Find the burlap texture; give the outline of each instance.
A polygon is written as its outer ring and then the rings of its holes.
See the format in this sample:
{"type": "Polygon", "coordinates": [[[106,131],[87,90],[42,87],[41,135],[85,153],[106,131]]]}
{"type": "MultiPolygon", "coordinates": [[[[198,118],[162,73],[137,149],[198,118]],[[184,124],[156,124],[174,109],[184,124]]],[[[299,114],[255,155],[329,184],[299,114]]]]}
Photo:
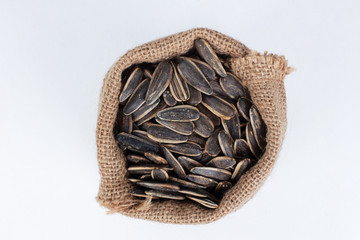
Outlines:
{"type": "Polygon", "coordinates": [[[99,191],[97,198],[98,202],[112,212],[118,212],[133,217],[168,223],[185,224],[195,224],[212,222],[240,208],[253,196],[266,179],[273,167],[283,141],[287,125],[286,110],[286,98],[283,81],[285,76],[291,72],[284,57],[270,54],[261,55],[249,49],[239,42],[218,32],[202,28],[197,28],[144,44],[129,51],[112,66],[105,77],[100,97],[96,134],[97,150],[101,179],[99,191]],[[214,210],[209,210],[197,204],[180,201],[171,201],[153,202],[146,208],[138,208],[139,200],[135,200],[129,193],[130,185],[127,179],[126,160],[121,150],[117,145],[113,135],[113,130],[118,108],[121,83],[121,74],[123,70],[134,64],[145,62],[156,62],[186,53],[190,49],[197,38],[202,38],[207,40],[217,53],[226,54],[231,56],[230,62],[231,70],[242,79],[244,83],[249,89],[253,100],[260,112],[268,128],[266,150],[263,156],[255,166],[243,176],[239,182],[225,194],[218,208],[214,210]]]}

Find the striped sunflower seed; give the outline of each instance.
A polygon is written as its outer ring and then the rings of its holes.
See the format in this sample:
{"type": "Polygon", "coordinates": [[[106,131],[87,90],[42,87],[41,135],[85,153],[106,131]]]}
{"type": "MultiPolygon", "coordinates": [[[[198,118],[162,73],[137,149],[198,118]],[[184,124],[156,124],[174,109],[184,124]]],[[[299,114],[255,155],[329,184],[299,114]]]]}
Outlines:
{"type": "Polygon", "coordinates": [[[248,164],[250,163],[250,159],[244,159],[240,161],[239,161],[236,166],[232,175],[231,178],[232,181],[235,182],[239,181],[239,180],[244,173],[247,168],[248,164]]]}
{"type": "Polygon", "coordinates": [[[267,129],[266,131],[266,126],[259,113],[257,109],[253,106],[252,106],[249,113],[250,117],[250,121],[254,134],[256,142],[262,151],[264,149],[266,145],[266,135],[267,129]]]}
{"type": "Polygon", "coordinates": [[[146,152],[145,151],[144,156],[147,158],[151,161],[156,164],[167,164],[167,163],[166,159],[152,152],[146,152]]]}
{"type": "Polygon", "coordinates": [[[218,117],[210,111],[205,107],[204,106],[203,104],[199,104],[198,106],[197,104],[197,108],[200,112],[201,113],[205,114],[206,116],[210,118],[211,121],[214,125],[216,127],[220,126],[221,122],[219,117],[218,117]]]}
{"type": "Polygon", "coordinates": [[[218,155],[221,151],[221,150],[218,139],[218,135],[221,129],[219,128],[217,128],[207,140],[205,145],[204,152],[208,153],[209,155],[214,157],[218,155]]]}
{"type": "Polygon", "coordinates": [[[156,122],[165,127],[173,131],[183,135],[190,135],[193,133],[194,127],[194,123],[192,122],[179,122],[169,121],[163,120],[156,116],[155,119],[156,122]]]}
{"type": "Polygon", "coordinates": [[[155,124],[150,126],[149,126],[147,130],[147,136],[151,139],[160,143],[180,143],[187,142],[188,138],[187,136],[177,133],[161,125],[157,125],[155,124]]]}
{"type": "Polygon", "coordinates": [[[167,182],[169,177],[168,173],[163,169],[153,169],[151,172],[151,177],[154,181],[167,182]]]}
{"type": "Polygon", "coordinates": [[[139,126],[140,126],[145,123],[147,122],[156,116],[157,113],[162,110],[167,106],[165,103],[166,102],[161,101],[157,106],[144,116],[135,123],[139,126]]]}
{"type": "Polygon", "coordinates": [[[174,73],[172,80],[169,87],[170,92],[174,98],[176,100],[179,102],[185,101],[189,99],[190,97],[190,92],[187,84],[183,78],[178,72],[177,68],[172,64],[173,69],[174,73]]]}
{"type": "Polygon", "coordinates": [[[200,116],[199,110],[197,108],[190,105],[181,105],[177,106],[166,108],[162,110],[157,113],[157,117],[162,120],[168,121],[183,122],[196,121],[200,116]]]}
{"type": "Polygon", "coordinates": [[[178,161],[168,149],[164,147],[162,147],[163,152],[168,163],[174,170],[178,177],[182,179],[186,179],[186,175],[185,171],[181,165],[178,161]]]}
{"type": "Polygon", "coordinates": [[[180,194],[181,193],[170,192],[154,190],[146,190],[144,191],[146,195],[154,197],[167,199],[178,200],[183,200],[185,199],[184,195],[180,194]]]}
{"type": "Polygon", "coordinates": [[[234,75],[228,72],[226,77],[221,77],[219,80],[220,85],[221,87],[228,96],[234,99],[238,99],[240,97],[250,97],[247,89],[241,82],[241,80],[234,75]]]}
{"type": "Polygon", "coordinates": [[[145,102],[145,95],[150,81],[147,79],[145,79],[136,87],[134,91],[125,105],[124,109],[123,111],[125,115],[129,115],[133,113],[142,106],[145,102]]]}
{"type": "Polygon", "coordinates": [[[206,198],[199,198],[191,196],[185,196],[188,198],[208,208],[214,209],[218,207],[218,204],[211,200],[206,198]]]}
{"type": "Polygon", "coordinates": [[[231,177],[232,173],[229,171],[228,170],[211,167],[195,167],[190,170],[191,173],[196,174],[203,176],[208,177],[212,179],[223,181],[225,180],[229,180],[231,177]]]}
{"type": "Polygon", "coordinates": [[[191,171],[189,170],[195,167],[202,167],[203,165],[197,161],[189,157],[184,156],[180,156],[178,157],[178,161],[182,166],[182,167],[188,171],[191,171]]]}
{"type": "Polygon", "coordinates": [[[241,97],[241,98],[238,99],[237,104],[237,108],[241,117],[242,117],[248,121],[250,120],[249,113],[250,113],[250,109],[253,105],[253,104],[249,99],[241,97]]]}
{"type": "Polygon", "coordinates": [[[222,77],[226,77],[227,76],[226,72],[221,63],[218,57],[215,52],[211,47],[209,43],[203,39],[197,39],[194,44],[196,49],[198,53],[201,57],[203,59],[213,68],[218,75],[222,77]]]}
{"type": "Polygon", "coordinates": [[[147,90],[146,97],[146,104],[150,105],[151,104],[152,104],[159,98],[169,85],[171,80],[173,76],[173,69],[169,61],[161,61],[157,66],[154,72],[150,83],[147,90]]]}
{"type": "Polygon", "coordinates": [[[139,137],[126,133],[119,133],[116,138],[117,138],[117,141],[122,145],[128,148],[133,151],[138,152],[157,152],[159,151],[159,147],[155,144],[145,140],[139,137]]]}
{"type": "Polygon", "coordinates": [[[237,157],[243,157],[241,158],[249,157],[251,153],[248,143],[243,139],[236,139],[234,143],[234,155],[237,157]]]}
{"type": "Polygon", "coordinates": [[[207,95],[211,95],[213,92],[206,77],[205,76],[195,63],[190,60],[185,58],[178,64],[177,69],[182,78],[190,85],[196,89],[197,90],[207,95]]]}
{"type": "Polygon", "coordinates": [[[241,134],[240,119],[238,114],[236,113],[231,119],[227,120],[223,119],[221,120],[223,128],[228,135],[231,136],[232,140],[239,139],[241,138],[241,134]]]}
{"type": "Polygon", "coordinates": [[[195,106],[202,102],[202,96],[200,92],[193,88],[194,87],[189,86],[189,88],[190,98],[185,102],[190,105],[195,105],[195,106]]]}
{"type": "Polygon", "coordinates": [[[170,176],[169,177],[169,181],[175,184],[176,185],[183,187],[189,188],[202,189],[206,188],[205,186],[194,183],[186,180],[170,176]]]}
{"type": "Polygon", "coordinates": [[[168,167],[170,166],[164,165],[146,164],[141,164],[143,165],[137,164],[139,165],[134,165],[127,168],[129,174],[134,174],[139,175],[150,174],[152,170],[161,168],[162,169],[166,170],[164,171],[169,171],[173,168],[168,167]]]}
{"type": "Polygon", "coordinates": [[[192,156],[197,156],[201,155],[202,152],[200,147],[198,144],[189,142],[185,142],[187,143],[173,144],[163,144],[163,146],[167,148],[170,152],[176,153],[181,155],[192,156]]]}
{"type": "Polygon", "coordinates": [[[169,106],[175,106],[177,103],[176,99],[173,96],[168,89],[164,91],[163,96],[164,102],[169,106]]]}
{"type": "Polygon", "coordinates": [[[252,127],[250,123],[249,122],[246,126],[246,139],[249,146],[250,150],[254,156],[258,159],[259,159],[262,153],[262,151],[257,144],[255,138],[254,133],[252,127]]]}
{"type": "Polygon", "coordinates": [[[214,193],[215,191],[215,194],[219,196],[219,195],[223,195],[225,193],[232,187],[232,183],[227,181],[221,181],[223,182],[219,182],[219,183],[216,187],[214,193]]]}
{"type": "Polygon", "coordinates": [[[122,91],[119,97],[121,103],[122,102],[123,102],[129,98],[141,80],[142,80],[143,74],[142,68],[136,67],[132,72],[126,81],[126,82],[122,91]]]}
{"type": "MultiPolygon", "coordinates": [[[[128,162],[136,164],[150,164],[151,162],[150,160],[142,156],[138,155],[131,154],[126,156],[128,162]]],[[[167,163],[168,162],[164,163],[167,164],[167,163]]]]}
{"type": "Polygon", "coordinates": [[[195,133],[193,133],[189,136],[188,141],[189,142],[195,143],[199,145],[202,150],[205,146],[206,141],[205,138],[202,137],[195,133]]]}
{"type": "Polygon", "coordinates": [[[187,177],[188,180],[195,183],[202,185],[206,187],[216,187],[218,183],[217,181],[211,178],[206,177],[198,175],[192,174],[188,174],[187,177]]]}
{"type": "Polygon", "coordinates": [[[151,181],[140,181],[135,183],[138,184],[136,185],[143,187],[155,190],[164,191],[177,192],[181,189],[180,188],[179,186],[168,183],[159,182],[151,181]]]}
{"type": "Polygon", "coordinates": [[[227,156],[231,158],[234,158],[233,147],[233,141],[229,135],[223,130],[221,130],[218,135],[218,139],[220,147],[225,156],[227,156]]]}
{"type": "Polygon", "coordinates": [[[149,105],[145,104],[144,104],[137,110],[132,114],[133,120],[134,122],[138,121],[145,116],[155,108],[157,107],[160,102],[160,99],[157,99],[154,103],[149,105]]]}
{"type": "Polygon", "coordinates": [[[199,119],[194,122],[195,128],[194,127],[194,132],[203,137],[206,138],[210,137],[210,136],[213,132],[215,127],[211,120],[205,114],[201,113],[199,119]]]}
{"type": "Polygon", "coordinates": [[[214,158],[207,163],[206,166],[211,167],[219,168],[224,169],[231,169],[236,163],[235,159],[230,157],[224,156],[221,156],[214,158]]]}
{"type": "Polygon", "coordinates": [[[228,119],[232,118],[235,114],[236,112],[236,108],[231,104],[219,97],[215,96],[210,96],[204,95],[203,97],[202,104],[209,110],[214,114],[219,117],[224,119],[228,119]]]}

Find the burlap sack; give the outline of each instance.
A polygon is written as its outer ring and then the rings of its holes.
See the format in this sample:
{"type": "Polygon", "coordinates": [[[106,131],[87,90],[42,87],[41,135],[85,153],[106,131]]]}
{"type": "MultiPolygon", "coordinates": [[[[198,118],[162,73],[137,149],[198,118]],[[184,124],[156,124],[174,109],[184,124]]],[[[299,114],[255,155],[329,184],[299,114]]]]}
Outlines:
{"type": "Polygon", "coordinates": [[[98,159],[101,177],[101,181],[97,201],[112,212],[118,212],[133,217],[168,223],[189,224],[209,223],[218,219],[229,213],[238,209],[246,203],[253,196],[263,183],[273,167],[283,141],[287,125],[286,110],[286,99],[283,79],[291,71],[284,57],[271,54],[261,55],[249,49],[239,42],[218,32],[202,28],[197,28],[144,44],[129,51],[116,62],[109,70],[104,80],[100,98],[96,135],[98,159]],[[226,193],[217,209],[209,210],[197,204],[180,201],[173,201],[153,202],[145,207],[139,207],[140,202],[129,195],[130,185],[127,179],[126,160],[121,150],[117,145],[113,135],[113,129],[118,107],[122,71],[132,65],[144,62],[156,62],[186,53],[190,49],[197,38],[202,38],[207,40],[217,53],[231,55],[230,64],[233,72],[242,79],[243,83],[249,88],[252,98],[268,127],[266,151],[258,163],[245,174],[237,184],[226,193]]]}

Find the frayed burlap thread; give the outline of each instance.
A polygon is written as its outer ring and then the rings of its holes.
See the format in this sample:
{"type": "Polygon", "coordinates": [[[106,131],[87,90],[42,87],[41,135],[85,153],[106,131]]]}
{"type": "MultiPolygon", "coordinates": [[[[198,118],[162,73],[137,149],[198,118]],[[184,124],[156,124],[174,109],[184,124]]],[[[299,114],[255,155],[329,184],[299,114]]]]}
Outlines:
{"type": "Polygon", "coordinates": [[[262,55],[251,50],[239,42],[216,31],[203,28],[196,28],[147,43],[130,50],[111,67],[104,80],[101,92],[96,133],[97,151],[101,180],[97,201],[112,212],[117,212],[133,217],[167,223],[184,224],[196,224],[212,222],[240,208],[253,196],[266,179],[273,167],[280,150],[285,134],[287,124],[286,113],[286,98],[283,79],[293,70],[287,66],[287,62],[284,57],[266,53],[262,55]],[[226,193],[217,209],[211,210],[190,202],[169,200],[160,202],[147,199],[143,202],[130,196],[130,184],[127,179],[126,160],[115,140],[113,134],[113,130],[118,108],[121,83],[121,75],[122,71],[134,64],[145,62],[157,62],[183,54],[193,47],[196,38],[202,38],[207,40],[217,53],[231,55],[229,62],[232,71],[241,78],[250,91],[254,102],[258,108],[268,128],[267,138],[267,145],[265,153],[256,165],[244,175],[238,183],[226,193]]]}

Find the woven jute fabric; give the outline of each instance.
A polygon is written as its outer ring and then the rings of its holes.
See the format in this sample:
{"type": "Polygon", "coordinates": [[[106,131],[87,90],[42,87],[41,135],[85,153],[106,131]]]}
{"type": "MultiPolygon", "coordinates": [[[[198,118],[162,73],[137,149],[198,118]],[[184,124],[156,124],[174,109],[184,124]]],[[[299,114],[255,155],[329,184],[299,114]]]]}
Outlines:
{"type": "Polygon", "coordinates": [[[112,212],[119,212],[125,215],[138,218],[168,223],[185,224],[195,224],[212,222],[238,209],[251,199],[266,179],[274,165],[282,144],[286,130],[287,123],[286,112],[286,98],[283,79],[291,71],[284,57],[271,54],[262,55],[251,50],[241,43],[216,31],[203,28],[196,28],[147,43],[130,50],[113,65],[106,75],[101,92],[96,133],[97,151],[101,180],[97,201],[112,212]],[[145,206],[141,201],[134,198],[130,195],[130,184],[127,179],[126,158],[117,144],[113,135],[113,129],[118,110],[122,71],[132,65],[144,62],[157,62],[183,54],[189,51],[197,38],[202,38],[208,41],[217,53],[231,55],[230,62],[231,71],[241,78],[244,84],[249,88],[253,101],[258,108],[268,128],[266,150],[259,162],[244,175],[239,182],[226,193],[217,209],[207,209],[197,204],[185,201],[174,201],[170,200],[158,202],[154,201],[145,206]]]}

